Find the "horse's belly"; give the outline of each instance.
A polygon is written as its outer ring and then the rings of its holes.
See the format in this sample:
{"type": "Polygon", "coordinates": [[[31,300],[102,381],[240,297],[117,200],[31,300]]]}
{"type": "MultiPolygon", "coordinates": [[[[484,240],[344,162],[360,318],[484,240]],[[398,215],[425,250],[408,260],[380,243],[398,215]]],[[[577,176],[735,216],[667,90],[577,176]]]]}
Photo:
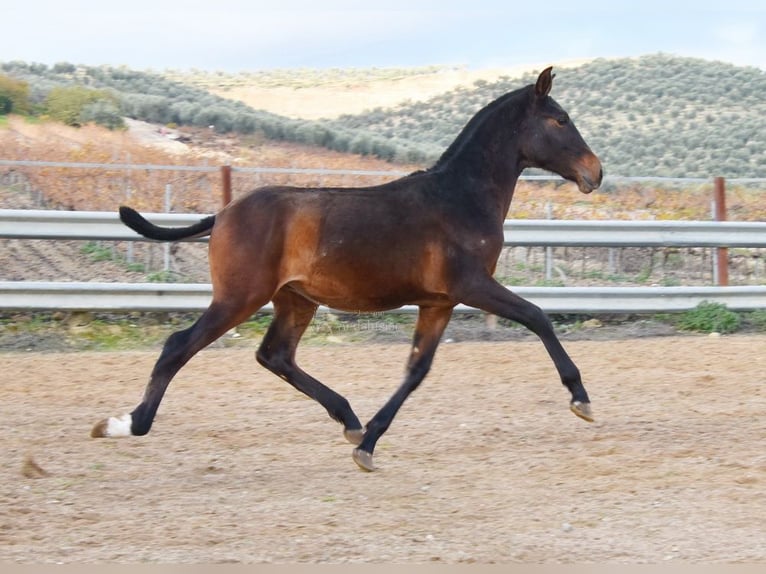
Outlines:
{"type": "Polygon", "coordinates": [[[339,310],[350,312],[374,312],[394,309],[407,305],[447,305],[451,303],[444,294],[424,292],[421,288],[411,285],[402,284],[394,285],[382,285],[373,281],[366,284],[352,283],[346,283],[336,278],[332,278],[325,281],[297,281],[287,284],[291,289],[318,304],[339,310]]]}

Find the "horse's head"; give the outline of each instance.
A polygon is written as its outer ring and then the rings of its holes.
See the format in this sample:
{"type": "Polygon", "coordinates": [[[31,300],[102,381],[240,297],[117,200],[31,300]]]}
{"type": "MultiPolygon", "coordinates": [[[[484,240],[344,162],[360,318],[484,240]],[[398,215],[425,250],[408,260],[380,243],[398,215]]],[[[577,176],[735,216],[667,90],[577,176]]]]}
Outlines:
{"type": "Polygon", "coordinates": [[[600,186],[603,174],[600,161],[586,143],[565,111],[549,96],[554,76],[551,72],[552,68],[548,67],[539,76],[533,90],[533,94],[524,127],[521,149],[523,167],[541,168],[556,173],[577,184],[581,192],[589,193],[600,186]]]}

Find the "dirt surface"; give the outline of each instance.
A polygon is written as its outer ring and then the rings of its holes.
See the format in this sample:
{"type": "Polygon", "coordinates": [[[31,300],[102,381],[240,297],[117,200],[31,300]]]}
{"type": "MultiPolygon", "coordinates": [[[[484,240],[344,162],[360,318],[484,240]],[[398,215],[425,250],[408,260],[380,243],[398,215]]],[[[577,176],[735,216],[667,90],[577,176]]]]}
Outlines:
{"type": "MultiPolygon", "coordinates": [[[[723,337],[677,336],[607,341],[568,341],[566,345],[584,375],[598,421],[589,425],[568,411],[568,397],[539,341],[457,342],[440,347],[432,373],[406,404],[376,450],[377,473],[362,473],[353,463],[339,427],[315,404],[257,365],[251,348],[204,350],[181,371],[168,392],[152,432],[143,438],[91,440],[90,426],[104,416],[122,414],[137,404],[157,351],[106,353],[3,353],[0,373],[4,430],[0,439],[0,560],[8,562],[187,562],[296,562],[501,563],[766,562],[764,486],[766,482],[766,336],[740,335],[723,337]]],[[[307,370],[348,397],[363,421],[372,416],[399,384],[408,345],[392,344],[309,344],[300,348],[298,359],[307,370]]]]}

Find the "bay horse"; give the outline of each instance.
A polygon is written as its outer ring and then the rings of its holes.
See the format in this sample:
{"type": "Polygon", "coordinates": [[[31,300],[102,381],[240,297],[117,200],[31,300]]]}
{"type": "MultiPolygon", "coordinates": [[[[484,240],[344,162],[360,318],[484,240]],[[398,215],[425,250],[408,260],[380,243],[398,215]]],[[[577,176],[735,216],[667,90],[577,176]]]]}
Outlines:
{"type": "Polygon", "coordinates": [[[172,378],[196,353],[272,301],[274,317],[256,353],[256,361],[323,406],[332,418],[342,424],[345,438],[354,445],[353,459],[362,470],[373,471],[373,450],[410,394],[419,386],[430,369],[437,346],[456,305],[461,303],[522,324],[540,338],[571,396],[570,409],[585,421],[593,421],[590,403],[579,370],[563,348],[543,310],[503,287],[492,277],[504,242],[503,226],[519,175],[527,167],[543,168],[573,182],[587,195],[602,182],[602,166],[566,113],[549,95],[554,77],[550,67],[541,72],[535,83],[505,94],[479,111],[432,167],[382,185],[359,188],[323,188],[265,187],[256,189],[188,228],[157,227],[131,208],[119,207],[123,223],[151,240],[174,241],[209,236],[209,261],[213,293],[210,305],[192,326],[169,336],[154,367],[141,402],[130,414],[105,419],[93,426],[92,437],[144,435],[150,430],[160,403],[172,378]],[[409,303],[419,309],[404,382],[364,427],[346,399],[305,372],[295,362],[296,347],[320,304],[341,311],[376,312],[393,309],[409,303]]]}

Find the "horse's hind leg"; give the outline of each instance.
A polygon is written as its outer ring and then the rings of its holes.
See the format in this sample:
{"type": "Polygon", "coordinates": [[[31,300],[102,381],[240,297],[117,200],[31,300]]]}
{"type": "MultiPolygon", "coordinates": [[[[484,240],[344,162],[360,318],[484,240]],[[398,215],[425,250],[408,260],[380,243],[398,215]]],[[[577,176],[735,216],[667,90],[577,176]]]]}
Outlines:
{"type": "Polygon", "coordinates": [[[344,428],[344,435],[349,442],[357,445],[361,441],[364,433],[361,423],[346,399],[300,369],[295,362],[295,352],[300,339],[314,316],[317,305],[294,292],[284,289],[277,293],[273,299],[274,307],[274,318],[256,354],[259,363],[289,383],[298,390],[320,403],[327,411],[331,418],[341,423],[344,428]]]}
{"type": "Polygon", "coordinates": [[[199,351],[252,314],[260,305],[251,306],[235,305],[230,301],[214,301],[198,320],[189,328],[172,334],[167,340],[153,370],[142,401],[131,413],[102,420],[94,426],[91,432],[92,437],[112,437],[136,435],[144,435],[149,432],[161,401],[170,382],[177,372],[199,351]]]}

